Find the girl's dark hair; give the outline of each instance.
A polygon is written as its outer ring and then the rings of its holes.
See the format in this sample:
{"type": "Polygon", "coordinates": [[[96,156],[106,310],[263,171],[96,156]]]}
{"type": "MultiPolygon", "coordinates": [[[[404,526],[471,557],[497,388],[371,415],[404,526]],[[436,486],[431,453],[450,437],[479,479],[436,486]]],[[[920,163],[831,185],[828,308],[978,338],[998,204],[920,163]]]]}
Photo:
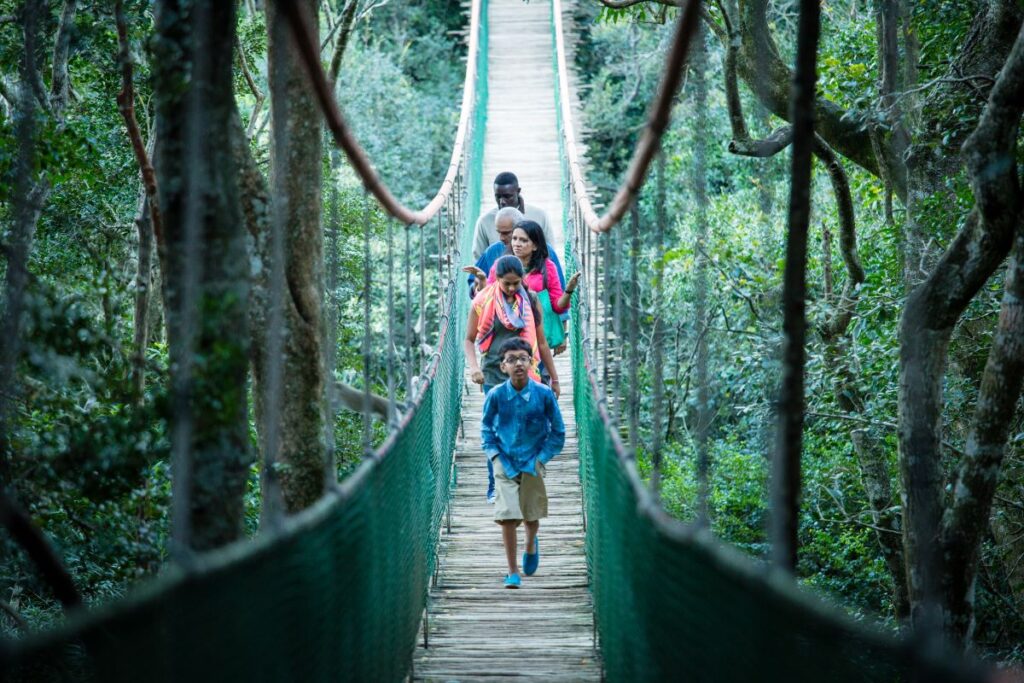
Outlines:
{"type": "Polygon", "coordinates": [[[518,222],[514,225],[514,229],[522,229],[530,240],[535,246],[530,262],[525,270],[528,272],[539,272],[543,269],[545,260],[548,258],[549,254],[545,236],[543,231],[539,224],[531,220],[525,219],[518,222]]]}
{"type": "Polygon", "coordinates": [[[506,255],[501,257],[496,261],[495,268],[495,274],[496,278],[500,278],[510,272],[513,272],[523,278],[524,274],[523,268],[519,258],[513,255],[506,255]]]}

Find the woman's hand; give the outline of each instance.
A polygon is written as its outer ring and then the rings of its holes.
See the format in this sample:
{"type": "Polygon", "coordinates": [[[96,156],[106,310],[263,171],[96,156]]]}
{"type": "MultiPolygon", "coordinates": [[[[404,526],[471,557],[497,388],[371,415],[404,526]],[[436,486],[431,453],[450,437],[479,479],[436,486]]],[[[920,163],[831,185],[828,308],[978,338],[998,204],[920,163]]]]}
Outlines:
{"type": "Polygon", "coordinates": [[[566,284],[565,291],[571,294],[576,288],[578,283],[581,276],[581,271],[578,271],[572,275],[569,280],[566,284]]]}
{"type": "Polygon", "coordinates": [[[567,348],[567,344],[568,343],[564,342],[557,346],[552,350],[552,354],[555,356],[559,355],[564,352],[567,348]]]}
{"type": "Polygon", "coordinates": [[[478,369],[472,371],[471,376],[471,381],[479,385],[483,385],[485,381],[483,372],[478,369]]]}
{"type": "Polygon", "coordinates": [[[472,275],[479,281],[486,282],[486,275],[483,270],[474,265],[466,266],[467,267],[462,268],[462,272],[472,275]]]}
{"type": "Polygon", "coordinates": [[[552,379],[551,382],[550,387],[554,393],[556,397],[556,399],[560,397],[560,388],[558,379],[552,379]]]}

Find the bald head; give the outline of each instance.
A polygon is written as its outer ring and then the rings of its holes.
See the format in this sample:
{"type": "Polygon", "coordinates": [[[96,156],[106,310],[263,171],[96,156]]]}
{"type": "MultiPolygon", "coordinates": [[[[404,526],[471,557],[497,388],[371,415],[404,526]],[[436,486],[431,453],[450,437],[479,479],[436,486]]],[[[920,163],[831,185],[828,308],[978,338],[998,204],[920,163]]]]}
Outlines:
{"type": "Polygon", "coordinates": [[[510,245],[511,237],[515,224],[524,219],[523,215],[516,207],[503,207],[496,212],[495,221],[495,227],[501,242],[507,247],[510,245]]]}

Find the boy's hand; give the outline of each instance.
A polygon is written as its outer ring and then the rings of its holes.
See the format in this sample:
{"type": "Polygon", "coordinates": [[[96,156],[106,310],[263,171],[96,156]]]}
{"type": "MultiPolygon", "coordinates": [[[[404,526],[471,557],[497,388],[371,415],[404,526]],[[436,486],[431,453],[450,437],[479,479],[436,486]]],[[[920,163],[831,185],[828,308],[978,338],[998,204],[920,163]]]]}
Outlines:
{"type": "Polygon", "coordinates": [[[484,373],[480,370],[473,370],[471,376],[471,381],[477,384],[482,385],[484,384],[484,373]]]}

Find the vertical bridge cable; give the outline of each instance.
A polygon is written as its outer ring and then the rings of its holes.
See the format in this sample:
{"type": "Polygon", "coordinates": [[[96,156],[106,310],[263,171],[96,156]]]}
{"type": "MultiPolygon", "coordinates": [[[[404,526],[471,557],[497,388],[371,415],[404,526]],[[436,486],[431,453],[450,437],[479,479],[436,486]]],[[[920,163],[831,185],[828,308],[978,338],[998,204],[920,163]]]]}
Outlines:
{"type": "Polygon", "coordinates": [[[419,289],[419,305],[418,322],[419,328],[418,335],[419,367],[422,368],[425,363],[425,337],[427,324],[427,320],[425,304],[426,298],[426,263],[425,246],[426,238],[425,225],[418,231],[419,237],[419,274],[420,278],[419,289]]]}
{"type": "Polygon", "coordinates": [[[439,322],[444,309],[444,293],[442,285],[445,279],[443,262],[444,226],[445,211],[443,207],[437,214],[437,278],[435,284],[437,291],[437,313],[439,322]]]}
{"type": "Polygon", "coordinates": [[[772,557],[774,564],[791,573],[796,569],[804,406],[805,318],[807,239],[810,209],[810,192],[814,135],[814,110],[817,51],[820,28],[820,0],[801,0],[796,60],[791,97],[791,119],[793,126],[790,199],[783,296],[783,356],[782,379],[778,405],[778,423],[771,493],[772,529],[772,557]]]}
{"type": "Polygon", "coordinates": [[[607,353],[615,358],[615,364],[612,368],[612,389],[615,401],[615,420],[623,422],[622,410],[623,404],[623,366],[627,361],[627,352],[626,345],[629,343],[623,320],[623,308],[626,298],[623,289],[623,276],[626,267],[623,255],[623,230],[616,230],[610,234],[611,257],[608,261],[610,272],[610,282],[614,283],[614,288],[609,288],[608,297],[611,301],[611,330],[616,334],[612,344],[615,350],[608,349],[607,353]]]}
{"type": "Polygon", "coordinates": [[[372,443],[371,402],[371,312],[372,276],[370,235],[371,231],[371,209],[369,192],[364,194],[364,248],[363,252],[364,262],[363,266],[364,278],[363,286],[364,308],[363,364],[364,399],[363,414],[364,430],[363,445],[365,453],[372,457],[373,452],[372,443]]]}
{"type": "Polygon", "coordinates": [[[599,242],[603,243],[601,251],[603,276],[603,287],[598,290],[602,295],[601,323],[602,327],[602,346],[599,358],[603,358],[603,393],[607,397],[609,393],[609,365],[610,360],[609,341],[609,329],[611,321],[611,317],[609,312],[611,303],[610,298],[611,285],[610,262],[611,245],[613,234],[599,236],[599,242]]]}
{"type": "Polygon", "coordinates": [[[394,262],[393,233],[394,219],[388,217],[386,234],[387,240],[387,301],[388,329],[387,340],[386,369],[388,400],[388,421],[389,429],[397,429],[396,387],[395,378],[395,323],[394,288],[394,262]]]}
{"type": "Polygon", "coordinates": [[[405,332],[405,381],[406,401],[410,402],[413,396],[412,377],[413,362],[412,358],[413,346],[412,323],[411,316],[412,312],[411,267],[411,234],[413,226],[409,225],[404,232],[405,245],[404,254],[404,273],[405,287],[404,310],[405,332]]]}
{"type": "Polygon", "coordinates": [[[639,346],[642,340],[639,313],[641,305],[638,273],[640,244],[638,203],[634,202],[631,207],[630,283],[630,293],[626,299],[629,312],[628,333],[625,337],[629,352],[629,375],[627,391],[628,401],[628,423],[630,447],[635,456],[639,445],[639,346]]]}
{"type": "Polygon", "coordinates": [[[708,437],[711,421],[710,416],[708,360],[709,331],[707,298],[708,294],[708,231],[707,158],[708,154],[707,135],[708,122],[707,109],[707,54],[703,31],[699,28],[692,63],[695,98],[694,181],[695,216],[696,270],[694,282],[694,303],[696,344],[694,365],[697,400],[697,422],[695,432],[696,470],[698,489],[697,526],[708,526],[710,509],[710,454],[708,444],[708,437]]]}
{"type": "Polygon", "coordinates": [[[655,237],[653,246],[655,270],[654,276],[653,309],[654,314],[651,351],[652,385],[653,390],[652,403],[652,430],[651,451],[652,471],[650,485],[656,497],[660,496],[660,484],[663,440],[662,435],[664,392],[663,351],[663,317],[667,313],[662,301],[662,294],[664,286],[665,254],[664,238],[666,227],[665,155],[663,150],[659,150],[656,166],[656,208],[655,237]]]}

